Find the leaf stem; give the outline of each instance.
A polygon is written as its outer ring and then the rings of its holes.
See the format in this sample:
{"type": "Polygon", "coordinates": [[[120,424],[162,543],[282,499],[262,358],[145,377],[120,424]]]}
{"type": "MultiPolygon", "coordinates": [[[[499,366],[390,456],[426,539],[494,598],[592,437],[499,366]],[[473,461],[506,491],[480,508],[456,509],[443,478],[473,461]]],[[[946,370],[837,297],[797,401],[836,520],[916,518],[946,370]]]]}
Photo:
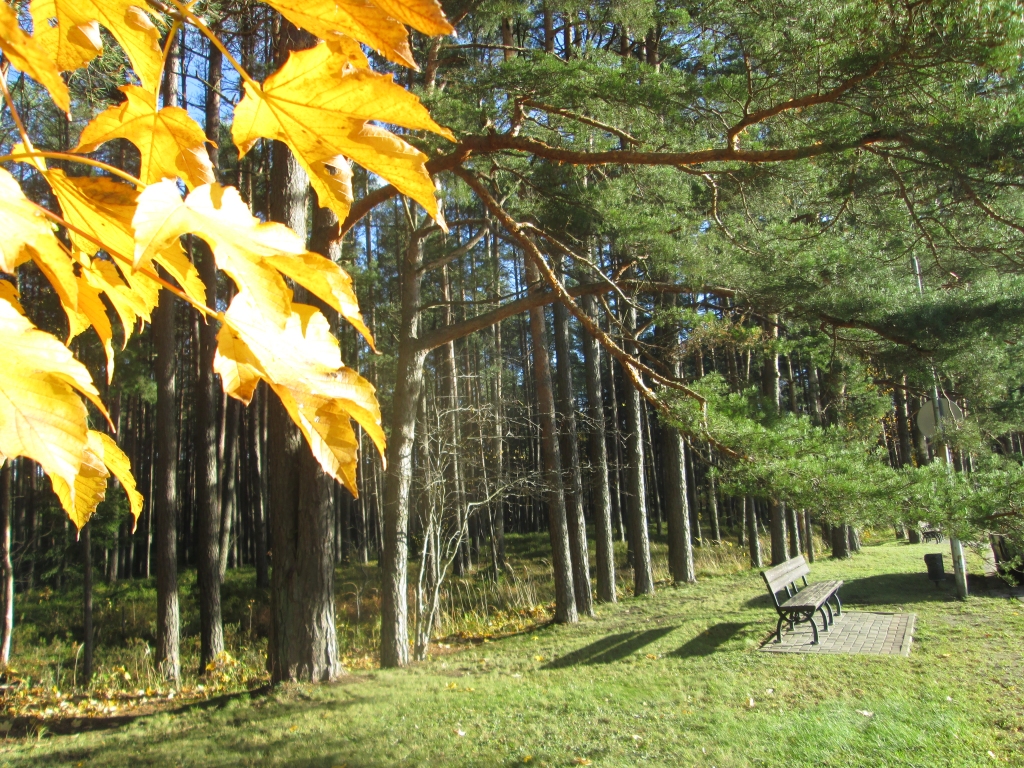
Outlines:
{"type": "Polygon", "coordinates": [[[169,0],[182,17],[202,32],[220,51],[240,76],[245,83],[255,88],[260,88],[260,84],[253,79],[235,58],[219,38],[206,24],[200,17],[196,15],[187,7],[177,0],[169,0]]]}
{"type": "Polygon", "coordinates": [[[19,113],[14,103],[7,86],[6,71],[0,72],[0,88],[7,104],[20,135],[23,144],[28,150],[33,147],[19,113]]]}
{"type": "Polygon", "coordinates": [[[81,163],[93,166],[106,171],[123,179],[141,189],[145,188],[147,185],[137,178],[115,167],[101,161],[75,154],[37,150],[33,148],[31,151],[0,156],[0,162],[24,162],[28,159],[35,158],[48,158],[81,163]]]}
{"type": "Polygon", "coordinates": [[[129,265],[133,272],[138,272],[153,280],[176,296],[195,308],[205,316],[224,321],[224,318],[221,313],[209,310],[206,306],[195,301],[185,293],[171,283],[163,279],[151,270],[135,268],[133,259],[110,249],[107,245],[91,234],[66,221],[63,217],[37,204],[32,203],[36,209],[46,217],[94,243],[107,252],[111,257],[129,265]]]}

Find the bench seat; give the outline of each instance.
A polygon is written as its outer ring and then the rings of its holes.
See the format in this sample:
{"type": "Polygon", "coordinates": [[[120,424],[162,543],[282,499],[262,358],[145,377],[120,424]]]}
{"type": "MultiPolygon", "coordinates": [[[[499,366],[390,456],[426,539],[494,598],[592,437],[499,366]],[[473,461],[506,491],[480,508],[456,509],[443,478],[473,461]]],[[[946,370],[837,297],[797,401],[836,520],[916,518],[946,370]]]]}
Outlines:
{"type": "Polygon", "coordinates": [[[782,610],[817,610],[825,604],[843,584],[843,580],[835,580],[815,583],[807,586],[800,590],[797,594],[780,605],[782,610]]]}

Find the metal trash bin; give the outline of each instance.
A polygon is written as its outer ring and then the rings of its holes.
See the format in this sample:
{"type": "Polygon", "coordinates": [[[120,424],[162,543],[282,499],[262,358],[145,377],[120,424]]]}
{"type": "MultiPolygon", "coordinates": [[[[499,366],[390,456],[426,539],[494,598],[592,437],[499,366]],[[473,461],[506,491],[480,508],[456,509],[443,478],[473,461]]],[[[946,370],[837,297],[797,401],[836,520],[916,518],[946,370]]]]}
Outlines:
{"type": "Polygon", "coordinates": [[[927,567],[929,579],[935,582],[938,587],[944,579],[944,570],[943,555],[940,553],[924,554],[924,559],[927,567]]]}

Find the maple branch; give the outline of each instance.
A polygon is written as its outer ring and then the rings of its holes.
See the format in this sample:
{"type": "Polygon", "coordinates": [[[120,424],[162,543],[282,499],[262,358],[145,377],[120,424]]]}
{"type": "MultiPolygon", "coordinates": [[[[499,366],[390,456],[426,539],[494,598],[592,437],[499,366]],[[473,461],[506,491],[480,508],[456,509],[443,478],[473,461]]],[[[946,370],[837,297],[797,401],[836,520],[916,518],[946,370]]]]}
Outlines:
{"type": "Polygon", "coordinates": [[[85,164],[101,169],[119,177],[140,188],[145,188],[147,185],[135,177],[115,167],[101,161],[75,154],[37,150],[33,149],[29,151],[16,153],[0,156],[0,162],[25,162],[25,159],[38,158],[55,159],[85,164]]]}
{"type": "Polygon", "coordinates": [[[795,98],[768,108],[744,115],[742,119],[728,130],[727,135],[729,148],[738,149],[739,134],[749,127],[786,111],[833,102],[855,86],[873,76],[887,63],[888,59],[881,59],[864,72],[845,81],[835,88],[824,93],[809,94],[799,98],[795,98]]]}
{"type": "Polygon", "coordinates": [[[59,215],[33,202],[28,201],[42,214],[56,223],[92,242],[104,250],[112,257],[131,266],[133,272],[137,272],[153,280],[176,296],[200,311],[204,316],[213,318],[225,322],[225,318],[221,313],[209,310],[206,306],[198,303],[178,288],[155,273],[147,269],[135,269],[134,260],[114,250],[94,236],[70,223],[59,215]]]}

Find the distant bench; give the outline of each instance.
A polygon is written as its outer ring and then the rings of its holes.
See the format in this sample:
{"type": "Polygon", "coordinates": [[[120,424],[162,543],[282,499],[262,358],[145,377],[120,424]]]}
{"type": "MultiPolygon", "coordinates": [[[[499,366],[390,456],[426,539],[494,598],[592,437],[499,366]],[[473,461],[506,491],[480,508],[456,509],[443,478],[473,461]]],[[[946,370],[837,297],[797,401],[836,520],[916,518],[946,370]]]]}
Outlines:
{"type": "Polygon", "coordinates": [[[835,621],[829,600],[835,598],[836,614],[841,616],[842,608],[838,592],[844,581],[836,580],[808,584],[806,576],[810,573],[809,567],[803,556],[798,556],[761,573],[779,615],[776,633],[776,641],[781,643],[781,628],[787,622],[791,630],[796,623],[810,622],[813,633],[813,644],[819,644],[818,628],[814,620],[814,613],[821,612],[822,629],[826,631],[835,621]],[[802,578],[803,586],[798,588],[796,580],[802,578]],[[782,603],[779,598],[780,593],[786,593],[782,603]]]}

